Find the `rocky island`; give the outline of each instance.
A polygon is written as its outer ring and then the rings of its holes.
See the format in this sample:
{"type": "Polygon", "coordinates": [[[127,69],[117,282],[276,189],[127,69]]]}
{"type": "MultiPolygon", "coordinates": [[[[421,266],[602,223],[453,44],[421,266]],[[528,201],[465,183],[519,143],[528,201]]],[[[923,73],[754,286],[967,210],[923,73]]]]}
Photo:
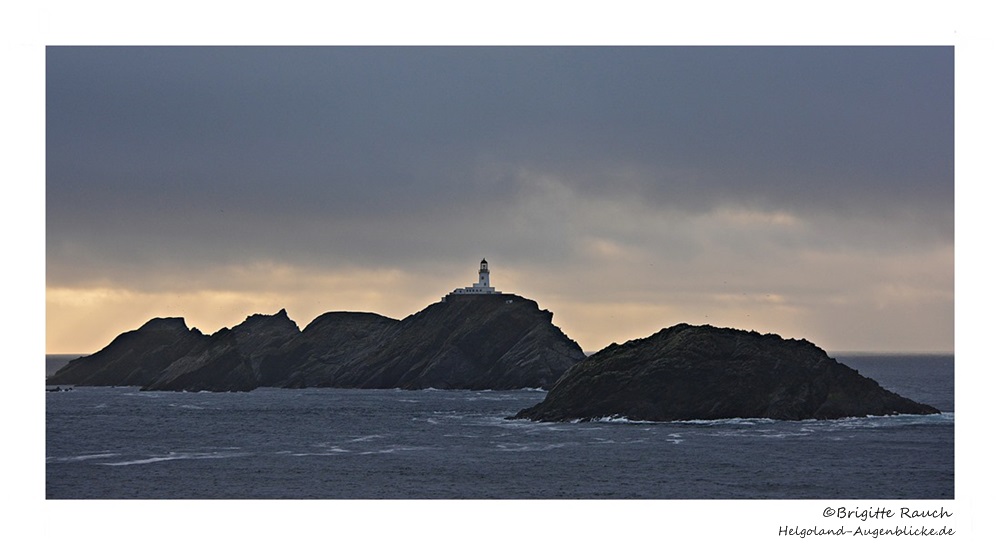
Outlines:
{"type": "Polygon", "coordinates": [[[647,338],[609,346],[569,369],[552,388],[542,402],[517,414],[515,418],[548,421],[592,420],[611,416],[643,421],[667,421],[742,418],[766,418],[786,420],[821,419],[901,414],[932,414],[940,412],[933,407],[907,399],[886,390],[871,379],[829,357],[824,351],[806,340],[786,340],[776,335],[713,327],[681,324],[663,330],[647,338]]]}
{"type": "Polygon", "coordinates": [[[46,381],[50,385],[113,386],[139,386],[146,390],[245,391],[260,387],[293,387],[487,389],[549,388],[573,364],[585,358],[581,348],[552,323],[552,312],[540,309],[536,302],[516,295],[494,293],[450,295],[402,321],[364,312],[329,312],[318,317],[301,331],[283,309],[274,315],[253,315],[237,326],[208,335],[186,325],[183,318],[154,318],[137,330],[121,334],[100,352],[71,361],[46,381]]]}

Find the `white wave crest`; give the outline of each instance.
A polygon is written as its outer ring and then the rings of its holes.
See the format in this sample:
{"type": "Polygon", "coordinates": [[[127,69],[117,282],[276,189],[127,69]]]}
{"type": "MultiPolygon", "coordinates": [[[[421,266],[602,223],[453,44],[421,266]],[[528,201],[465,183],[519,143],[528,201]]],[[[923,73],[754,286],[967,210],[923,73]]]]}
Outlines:
{"type": "Polygon", "coordinates": [[[288,451],[283,451],[275,454],[286,454],[297,457],[316,456],[333,456],[351,452],[350,450],[332,447],[323,452],[301,453],[295,453],[288,451]]]}
{"type": "Polygon", "coordinates": [[[245,454],[239,453],[223,453],[217,452],[201,453],[197,452],[185,453],[178,453],[172,452],[162,456],[156,456],[148,458],[118,462],[111,462],[103,463],[100,465],[116,466],[140,465],[168,461],[194,459],[218,459],[242,456],[245,454]]]}
{"type": "Polygon", "coordinates": [[[497,450],[508,452],[544,451],[566,447],[567,443],[548,443],[544,444],[538,443],[514,443],[508,444],[501,443],[496,444],[497,450]]]}
{"type": "Polygon", "coordinates": [[[365,442],[382,437],[383,435],[375,434],[371,435],[363,436],[348,440],[347,442],[351,443],[358,442],[365,442]]]}
{"type": "Polygon", "coordinates": [[[97,454],[91,454],[74,456],[60,457],[47,458],[47,461],[66,462],[71,462],[84,461],[94,459],[108,458],[122,455],[118,453],[99,453],[97,454]]]}

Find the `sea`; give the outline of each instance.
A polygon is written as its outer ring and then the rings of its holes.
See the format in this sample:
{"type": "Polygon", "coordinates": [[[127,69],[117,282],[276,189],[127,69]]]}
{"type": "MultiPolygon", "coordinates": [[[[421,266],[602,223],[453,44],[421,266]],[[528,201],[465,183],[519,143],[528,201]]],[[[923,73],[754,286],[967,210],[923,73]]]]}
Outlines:
{"type": "MultiPolygon", "coordinates": [[[[135,387],[78,387],[45,393],[45,498],[50,499],[875,499],[954,499],[955,492],[954,357],[950,355],[833,355],[895,393],[939,408],[943,414],[795,421],[744,419],[658,423],[609,418],[601,421],[545,423],[509,419],[519,410],[543,400],[545,391],[392,390],[264,388],[242,393],[144,392],[135,387]]],[[[56,356],[46,363],[49,370],[61,363],[56,356]]]]}

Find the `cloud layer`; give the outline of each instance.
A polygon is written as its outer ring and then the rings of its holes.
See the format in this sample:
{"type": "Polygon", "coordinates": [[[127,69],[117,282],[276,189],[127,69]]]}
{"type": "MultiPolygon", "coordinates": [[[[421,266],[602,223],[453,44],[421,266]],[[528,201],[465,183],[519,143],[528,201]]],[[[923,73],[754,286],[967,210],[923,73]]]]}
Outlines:
{"type": "Polygon", "coordinates": [[[106,344],[108,331],[135,328],[152,315],[183,315],[207,330],[239,322],[246,314],[287,308],[301,326],[326,309],[359,308],[401,317],[416,311],[452,288],[472,283],[479,258],[490,258],[497,287],[534,298],[556,312],[556,322],[590,351],[682,321],[705,322],[807,337],[828,349],[950,350],[953,342],[953,50],[949,48],[759,47],[637,48],[54,48],[47,51],[47,262],[49,351],[89,351],[106,344]],[[80,332],[78,323],[112,324],[80,332]]]}

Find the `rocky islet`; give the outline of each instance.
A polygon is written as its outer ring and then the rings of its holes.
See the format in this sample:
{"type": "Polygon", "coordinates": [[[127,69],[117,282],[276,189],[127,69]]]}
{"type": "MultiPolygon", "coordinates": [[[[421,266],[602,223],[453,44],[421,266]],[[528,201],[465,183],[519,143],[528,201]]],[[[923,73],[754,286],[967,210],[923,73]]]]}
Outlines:
{"type": "Polygon", "coordinates": [[[610,417],[644,421],[674,421],[743,418],[766,418],[784,420],[827,419],[902,414],[934,414],[940,412],[936,408],[910,400],[884,389],[875,381],[840,363],[806,340],[783,339],[777,335],[702,325],[677,324],[647,338],[609,346],[568,370],[553,387],[542,402],[519,412],[515,418],[548,421],[592,420],[610,417]]]}

